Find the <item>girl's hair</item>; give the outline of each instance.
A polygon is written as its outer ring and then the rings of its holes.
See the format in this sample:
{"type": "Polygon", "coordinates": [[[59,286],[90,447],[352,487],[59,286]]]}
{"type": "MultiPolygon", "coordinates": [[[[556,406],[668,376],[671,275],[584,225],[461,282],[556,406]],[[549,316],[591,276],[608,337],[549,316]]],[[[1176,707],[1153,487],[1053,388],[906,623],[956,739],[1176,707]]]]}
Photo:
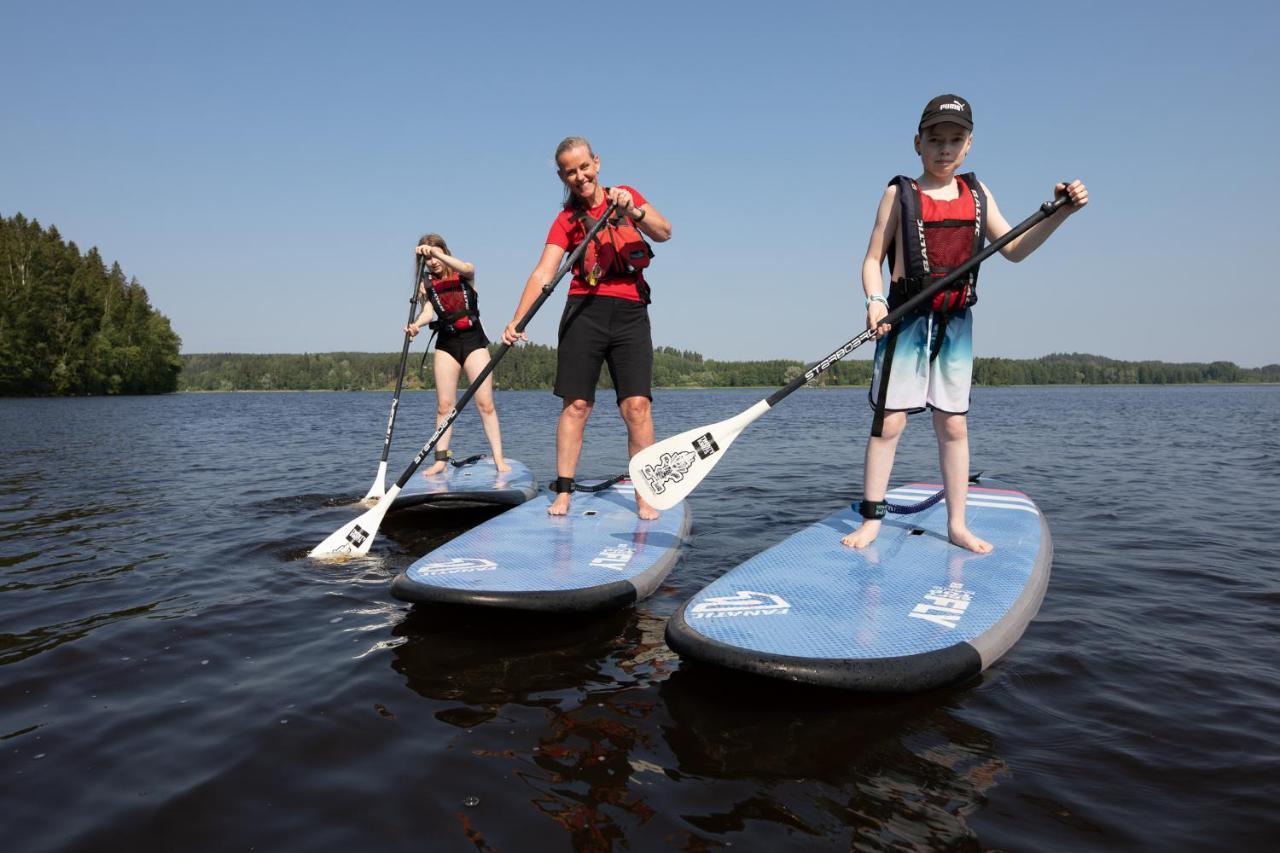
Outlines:
{"type": "MultiPolygon", "coordinates": [[[[560,168],[559,159],[562,154],[580,145],[586,148],[590,156],[596,156],[589,141],[583,136],[570,136],[563,139],[556,148],[554,158],[558,172],[560,168]]],[[[567,184],[564,189],[565,195],[563,203],[567,208],[577,208],[583,206],[583,202],[569,190],[567,184]]]]}
{"type": "Polygon", "coordinates": [[[418,246],[430,245],[439,248],[447,254],[451,254],[443,237],[435,233],[429,233],[422,236],[418,242],[418,246]]]}
{"type": "MultiPolygon", "coordinates": [[[[443,237],[435,233],[429,233],[422,236],[418,242],[417,246],[430,245],[439,248],[446,254],[451,254],[447,245],[443,237]]],[[[431,274],[424,264],[424,271],[427,275],[431,274]]],[[[415,270],[417,261],[415,258],[415,270]]]]}

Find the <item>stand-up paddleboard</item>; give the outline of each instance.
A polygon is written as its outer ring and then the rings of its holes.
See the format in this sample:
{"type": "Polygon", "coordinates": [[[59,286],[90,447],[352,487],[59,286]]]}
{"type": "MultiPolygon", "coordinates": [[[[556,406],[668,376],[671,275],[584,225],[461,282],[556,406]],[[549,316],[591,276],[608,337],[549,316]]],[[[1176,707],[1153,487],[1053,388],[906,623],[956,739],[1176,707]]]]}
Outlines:
{"type": "Polygon", "coordinates": [[[392,594],[405,601],[451,603],[553,612],[590,611],[624,606],[649,596],[669,572],[690,532],[691,514],[683,502],[648,522],[636,516],[634,487],[627,481],[598,492],[576,492],[568,516],[547,516],[552,495],[545,493],[468,531],[420,559],[392,581],[392,594]]]}
{"type": "Polygon", "coordinates": [[[423,506],[440,507],[516,506],[532,498],[539,490],[533,474],[523,462],[508,458],[509,472],[499,472],[492,458],[486,456],[472,459],[458,466],[450,465],[437,475],[412,477],[392,503],[391,511],[423,506]]]}
{"type": "MultiPolygon", "coordinates": [[[[848,507],[805,529],[729,571],[689,600],[668,623],[666,641],[680,655],[738,670],[794,681],[856,690],[898,692],[921,690],[962,681],[989,667],[1015,643],[1038,610],[1047,586],[1053,549],[1048,526],[1034,502],[1023,493],[986,479],[970,488],[965,519],[972,532],[994,544],[994,552],[980,556],[948,542],[945,500],[915,515],[887,515],[875,543],[858,551],[839,541],[862,522],[856,511],[848,507]]],[[[939,491],[940,485],[914,484],[888,492],[888,502],[914,504],[939,491]]]]}

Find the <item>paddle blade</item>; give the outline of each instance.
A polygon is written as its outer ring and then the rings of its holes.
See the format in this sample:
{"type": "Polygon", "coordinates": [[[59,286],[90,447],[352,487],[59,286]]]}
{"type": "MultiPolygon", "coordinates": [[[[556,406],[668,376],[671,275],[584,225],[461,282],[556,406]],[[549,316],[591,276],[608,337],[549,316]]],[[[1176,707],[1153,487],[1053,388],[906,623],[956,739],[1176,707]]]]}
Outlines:
{"type": "Polygon", "coordinates": [[[338,559],[367,555],[381,523],[395,498],[401,489],[394,485],[378,502],[375,506],[333,533],[309,553],[309,557],[319,559],[338,559]]]}
{"type": "Polygon", "coordinates": [[[385,493],[385,479],[387,467],[387,462],[384,460],[379,463],[379,467],[375,479],[368,492],[362,500],[365,505],[371,505],[383,497],[385,493]]]}
{"type": "Polygon", "coordinates": [[[630,477],[639,495],[656,509],[665,510],[672,508],[689,494],[720,460],[724,452],[742,431],[770,408],[767,401],[763,400],[736,416],[709,426],[698,427],[652,445],[633,456],[629,466],[630,477]]]}

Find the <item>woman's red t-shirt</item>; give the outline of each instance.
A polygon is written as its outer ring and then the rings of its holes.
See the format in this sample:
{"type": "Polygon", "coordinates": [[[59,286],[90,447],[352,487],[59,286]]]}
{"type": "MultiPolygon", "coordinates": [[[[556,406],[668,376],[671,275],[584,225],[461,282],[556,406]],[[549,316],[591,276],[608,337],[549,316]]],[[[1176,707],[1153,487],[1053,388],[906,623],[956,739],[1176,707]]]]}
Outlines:
{"type": "MultiPolygon", "coordinates": [[[[590,287],[576,269],[569,290],[569,296],[588,294],[594,292],[600,295],[640,302],[644,302],[637,289],[637,281],[632,277],[617,277],[601,279],[594,287],[590,287]]],[[[569,253],[585,239],[586,227],[581,218],[574,219],[576,211],[566,209],[560,212],[552,224],[545,243],[558,246],[569,253]]],[[[646,204],[646,199],[634,188],[620,184],[619,189],[626,189],[631,193],[634,205],[638,208],[646,204]]],[[[607,208],[608,202],[607,196],[601,203],[588,211],[588,215],[594,219],[602,216],[607,208]]],[[[636,273],[642,279],[643,273],[636,273]]]]}

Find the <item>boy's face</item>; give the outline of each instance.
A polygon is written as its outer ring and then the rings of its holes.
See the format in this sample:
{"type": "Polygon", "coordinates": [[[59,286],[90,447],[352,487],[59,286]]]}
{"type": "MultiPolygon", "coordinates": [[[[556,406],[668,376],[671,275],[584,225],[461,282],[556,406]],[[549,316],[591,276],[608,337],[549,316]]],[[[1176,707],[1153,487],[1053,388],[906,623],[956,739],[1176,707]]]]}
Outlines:
{"type": "Polygon", "coordinates": [[[971,146],[972,136],[969,130],[956,123],[946,122],[926,127],[916,136],[915,145],[925,170],[931,175],[948,178],[956,172],[963,162],[971,146]]]}

